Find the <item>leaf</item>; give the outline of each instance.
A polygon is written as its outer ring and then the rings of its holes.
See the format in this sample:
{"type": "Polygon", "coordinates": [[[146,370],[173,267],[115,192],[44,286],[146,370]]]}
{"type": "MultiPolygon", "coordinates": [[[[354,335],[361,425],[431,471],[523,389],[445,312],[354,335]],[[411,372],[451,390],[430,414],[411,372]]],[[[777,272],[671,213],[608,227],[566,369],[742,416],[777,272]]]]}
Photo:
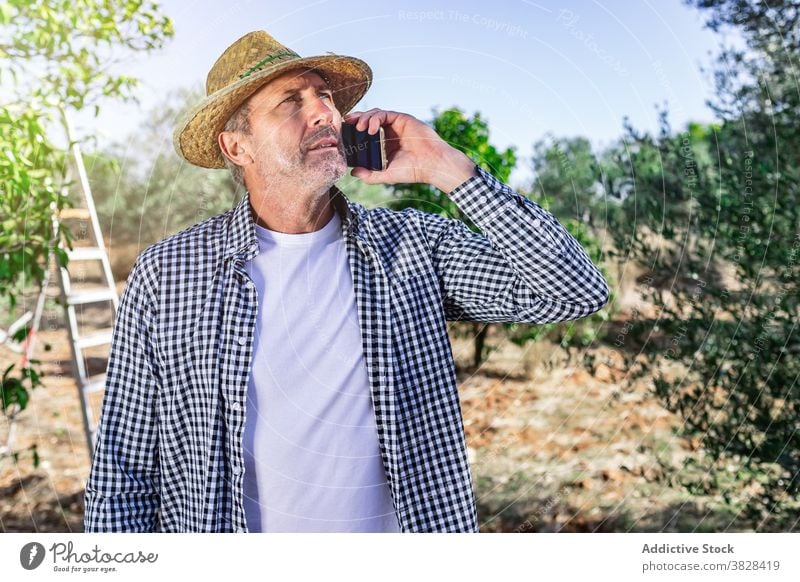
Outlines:
{"type": "Polygon", "coordinates": [[[0,24],[5,25],[10,24],[12,20],[13,15],[12,13],[11,6],[4,2],[0,4],[0,24]]]}
{"type": "Polygon", "coordinates": [[[6,381],[11,371],[15,366],[15,364],[11,363],[5,370],[3,374],[3,383],[5,384],[6,381]]]}
{"type": "Polygon", "coordinates": [[[69,259],[66,251],[60,247],[56,247],[55,252],[58,263],[60,267],[66,268],[69,262],[69,259]]]}

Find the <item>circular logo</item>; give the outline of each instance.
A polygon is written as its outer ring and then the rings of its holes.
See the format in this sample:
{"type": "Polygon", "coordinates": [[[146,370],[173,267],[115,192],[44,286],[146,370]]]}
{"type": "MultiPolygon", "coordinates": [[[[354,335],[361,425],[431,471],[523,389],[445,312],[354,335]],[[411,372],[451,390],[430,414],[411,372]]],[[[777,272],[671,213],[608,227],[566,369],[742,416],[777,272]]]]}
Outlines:
{"type": "Polygon", "coordinates": [[[31,542],[24,545],[20,552],[20,562],[23,568],[27,570],[32,570],[38,567],[43,562],[45,555],[45,549],[42,544],[35,542],[31,542]]]}

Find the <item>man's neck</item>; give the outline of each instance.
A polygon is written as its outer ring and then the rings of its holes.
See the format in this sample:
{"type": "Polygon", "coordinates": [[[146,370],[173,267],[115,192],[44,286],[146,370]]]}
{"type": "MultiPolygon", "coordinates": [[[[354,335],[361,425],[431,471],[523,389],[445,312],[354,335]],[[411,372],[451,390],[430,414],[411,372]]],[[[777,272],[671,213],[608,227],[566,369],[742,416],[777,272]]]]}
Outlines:
{"type": "Polygon", "coordinates": [[[313,232],[321,229],[332,219],[334,208],[328,187],[316,192],[301,194],[297,189],[285,188],[278,192],[273,189],[250,189],[250,203],[254,221],[261,226],[276,232],[291,234],[297,234],[313,232]]]}

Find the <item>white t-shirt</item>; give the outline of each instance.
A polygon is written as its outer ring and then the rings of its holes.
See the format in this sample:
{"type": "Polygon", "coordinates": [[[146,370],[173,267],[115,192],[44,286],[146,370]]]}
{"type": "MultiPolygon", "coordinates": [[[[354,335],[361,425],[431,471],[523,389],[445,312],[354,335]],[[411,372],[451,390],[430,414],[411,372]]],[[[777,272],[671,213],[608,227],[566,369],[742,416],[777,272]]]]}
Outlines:
{"type": "Polygon", "coordinates": [[[247,411],[244,435],[244,505],[248,529],[255,532],[398,532],[399,528],[380,455],[375,416],[363,353],[352,279],[338,213],[321,230],[300,234],[280,233],[255,225],[260,252],[246,267],[258,291],[258,314],[247,399],[247,411]]]}

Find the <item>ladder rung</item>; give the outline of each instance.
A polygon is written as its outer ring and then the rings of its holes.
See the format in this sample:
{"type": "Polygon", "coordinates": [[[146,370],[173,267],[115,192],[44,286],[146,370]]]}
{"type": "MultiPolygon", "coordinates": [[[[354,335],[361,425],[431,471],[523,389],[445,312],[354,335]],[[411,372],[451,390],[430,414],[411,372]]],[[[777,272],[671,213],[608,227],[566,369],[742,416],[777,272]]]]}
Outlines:
{"type": "Polygon", "coordinates": [[[80,349],[84,349],[112,343],[111,342],[113,329],[109,328],[104,330],[87,335],[77,339],[76,344],[80,349]]]}
{"type": "Polygon", "coordinates": [[[84,395],[89,395],[103,390],[105,386],[106,377],[105,373],[91,377],[87,379],[87,382],[82,386],[82,390],[84,395]]]}
{"type": "Polygon", "coordinates": [[[116,297],[116,291],[109,288],[100,288],[98,289],[82,290],[67,297],[67,303],[70,305],[74,305],[101,302],[104,301],[113,301],[116,297]]]}
{"type": "Polygon", "coordinates": [[[85,208],[64,208],[59,213],[59,219],[89,219],[91,216],[89,210],[85,208]]]}
{"type": "Polygon", "coordinates": [[[68,257],[70,261],[79,260],[102,260],[105,256],[105,250],[97,247],[79,247],[67,252],[68,257]]]}

